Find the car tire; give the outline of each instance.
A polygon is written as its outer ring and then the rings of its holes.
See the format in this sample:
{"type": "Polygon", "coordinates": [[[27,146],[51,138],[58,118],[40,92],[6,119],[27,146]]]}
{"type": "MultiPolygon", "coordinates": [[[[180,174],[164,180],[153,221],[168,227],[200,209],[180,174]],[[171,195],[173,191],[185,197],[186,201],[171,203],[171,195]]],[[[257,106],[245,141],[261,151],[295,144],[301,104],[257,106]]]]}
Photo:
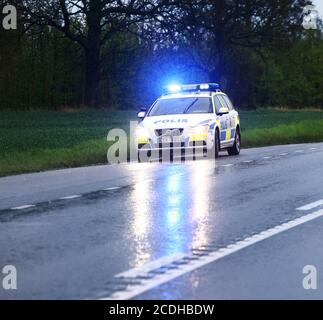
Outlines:
{"type": "Polygon", "coordinates": [[[227,149],[229,155],[232,156],[238,155],[240,154],[241,146],[241,137],[239,129],[237,129],[236,132],[235,138],[235,142],[233,146],[227,149]]]}
{"type": "Polygon", "coordinates": [[[143,149],[142,151],[142,149],[138,147],[137,155],[138,163],[146,162],[148,162],[146,161],[151,162],[151,151],[152,153],[151,149],[147,150],[148,149],[143,149]],[[143,160],[141,159],[142,155],[143,152],[147,154],[147,159],[143,159],[143,160]]]}
{"type": "Polygon", "coordinates": [[[220,147],[220,142],[218,132],[219,131],[215,130],[214,142],[212,150],[212,157],[216,158],[215,159],[219,157],[220,147]]]}

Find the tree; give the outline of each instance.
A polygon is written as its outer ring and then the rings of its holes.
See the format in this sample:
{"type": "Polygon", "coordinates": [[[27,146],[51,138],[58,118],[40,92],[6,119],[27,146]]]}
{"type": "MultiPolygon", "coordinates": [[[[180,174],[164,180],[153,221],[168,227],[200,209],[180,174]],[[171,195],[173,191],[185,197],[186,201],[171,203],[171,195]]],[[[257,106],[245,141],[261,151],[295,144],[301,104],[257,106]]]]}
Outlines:
{"type": "Polygon", "coordinates": [[[80,45],[84,52],[85,62],[85,104],[92,108],[98,107],[99,105],[101,70],[102,61],[106,58],[102,49],[115,33],[124,30],[130,30],[132,25],[137,24],[162,15],[166,8],[170,8],[176,4],[176,0],[78,0],[23,0],[19,8],[23,12],[24,18],[24,22],[27,29],[32,25],[48,25],[55,28],[63,33],[66,37],[80,45]]]}
{"type": "Polygon", "coordinates": [[[302,14],[304,6],[312,2],[305,0],[190,0],[183,0],[174,15],[172,22],[161,20],[153,28],[163,30],[162,34],[168,34],[168,42],[160,42],[160,37],[157,38],[156,43],[163,46],[178,46],[186,51],[188,59],[198,68],[205,71],[208,76],[209,80],[221,82],[226,72],[226,68],[237,49],[246,48],[261,53],[261,48],[268,46],[281,45],[288,42],[294,34],[302,29],[302,14]]]}

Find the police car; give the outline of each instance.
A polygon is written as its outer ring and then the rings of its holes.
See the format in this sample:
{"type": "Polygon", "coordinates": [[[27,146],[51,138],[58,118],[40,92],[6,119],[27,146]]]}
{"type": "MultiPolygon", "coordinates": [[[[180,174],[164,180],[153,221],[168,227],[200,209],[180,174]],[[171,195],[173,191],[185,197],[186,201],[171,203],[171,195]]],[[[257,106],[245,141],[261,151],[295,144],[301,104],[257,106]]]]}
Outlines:
{"type": "Polygon", "coordinates": [[[241,146],[241,132],[239,115],[227,95],[220,90],[220,85],[213,83],[207,83],[205,84],[177,85],[172,85],[164,88],[164,94],[150,107],[148,111],[144,110],[138,113],[139,123],[136,131],[136,135],[139,157],[142,152],[150,152],[164,150],[188,150],[201,151],[217,159],[219,152],[226,149],[229,155],[239,155],[241,146]]]}

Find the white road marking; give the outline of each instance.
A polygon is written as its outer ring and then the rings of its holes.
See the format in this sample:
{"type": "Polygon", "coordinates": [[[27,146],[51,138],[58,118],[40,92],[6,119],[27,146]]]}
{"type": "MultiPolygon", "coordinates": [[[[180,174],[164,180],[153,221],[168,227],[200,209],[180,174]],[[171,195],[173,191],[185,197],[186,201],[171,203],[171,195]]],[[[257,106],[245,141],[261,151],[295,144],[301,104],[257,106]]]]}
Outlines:
{"type": "Polygon", "coordinates": [[[177,261],[181,259],[185,256],[187,256],[183,253],[178,253],[172,255],[166,256],[154,261],[147,263],[140,267],[135,268],[130,270],[116,275],[115,277],[136,277],[141,275],[145,275],[150,272],[150,271],[155,270],[165,265],[170,264],[175,261],[177,261]]]}
{"type": "Polygon", "coordinates": [[[35,205],[24,205],[20,206],[11,208],[11,210],[21,210],[35,207],[35,205]]]}
{"type": "Polygon", "coordinates": [[[220,166],[224,167],[230,167],[234,165],[232,164],[227,164],[223,165],[220,166]]]}
{"type": "Polygon", "coordinates": [[[289,154],[287,153],[283,153],[279,154],[279,156],[287,156],[289,154]]]}
{"type": "Polygon", "coordinates": [[[245,163],[252,163],[254,161],[252,160],[246,160],[241,162],[245,163]]]}
{"type": "Polygon", "coordinates": [[[104,191],[112,191],[120,189],[122,187],[112,187],[108,188],[102,190],[104,191]]]}
{"type": "Polygon", "coordinates": [[[306,215],[291,221],[266,230],[260,233],[244,239],[219,250],[210,253],[206,256],[204,256],[196,260],[193,260],[177,269],[172,269],[165,273],[147,280],[142,281],[142,283],[138,285],[129,285],[125,291],[120,291],[116,292],[111,296],[107,298],[103,298],[102,300],[126,300],[131,299],[151,289],[168,282],[185,274],[209,264],[255,244],[283,232],[323,216],[323,210],[321,210],[316,212],[306,215]]]}
{"type": "Polygon", "coordinates": [[[316,147],[312,147],[312,148],[309,149],[311,150],[317,150],[317,148],[316,147]]]}
{"type": "Polygon", "coordinates": [[[67,200],[76,199],[82,197],[81,195],[72,195],[68,196],[59,198],[59,200],[67,200]]]}
{"type": "Polygon", "coordinates": [[[295,153],[303,153],[305,151],[303,150],[296,150],[295,153]]]}
{"type": "Polygon", "coordinates": [[[319,206],[323,205],[323,199],[319,200],[314,202],[298,208],[296,209],[302,211],[307,211],[315,208],[319,206]]]}
{"type": "Polygon", "coordinates": [[[265,156],[265,157],[262,158],[266,160],[273,158],[269,156],[265,156]]]}

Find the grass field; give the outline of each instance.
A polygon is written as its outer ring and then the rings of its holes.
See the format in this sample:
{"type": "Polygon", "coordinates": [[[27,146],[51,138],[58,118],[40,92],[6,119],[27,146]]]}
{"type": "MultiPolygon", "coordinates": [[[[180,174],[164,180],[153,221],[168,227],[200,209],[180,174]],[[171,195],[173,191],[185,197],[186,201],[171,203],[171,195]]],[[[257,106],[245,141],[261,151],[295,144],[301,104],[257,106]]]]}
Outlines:
{"type": "MultiPolygon", "coordinates": [[[[129,120],[136,120],[136,112],[113,112],[97,111],[94,112],[0,112],[0,148],[1,152],[0,165],[0,176],[26,172],[40,171],[48,169],[79,166],[93,164],[106,163],[106,153],[109,145],[106,139],[108,130],[112,128],[122,128],[129,131],[129,120]]],[[[260,110],[256,111],[240,111],[243,134],[243,147],[249,147],[283,144],[323,141],[323,112],[313,111],[297,111],[260,110]]]]}

